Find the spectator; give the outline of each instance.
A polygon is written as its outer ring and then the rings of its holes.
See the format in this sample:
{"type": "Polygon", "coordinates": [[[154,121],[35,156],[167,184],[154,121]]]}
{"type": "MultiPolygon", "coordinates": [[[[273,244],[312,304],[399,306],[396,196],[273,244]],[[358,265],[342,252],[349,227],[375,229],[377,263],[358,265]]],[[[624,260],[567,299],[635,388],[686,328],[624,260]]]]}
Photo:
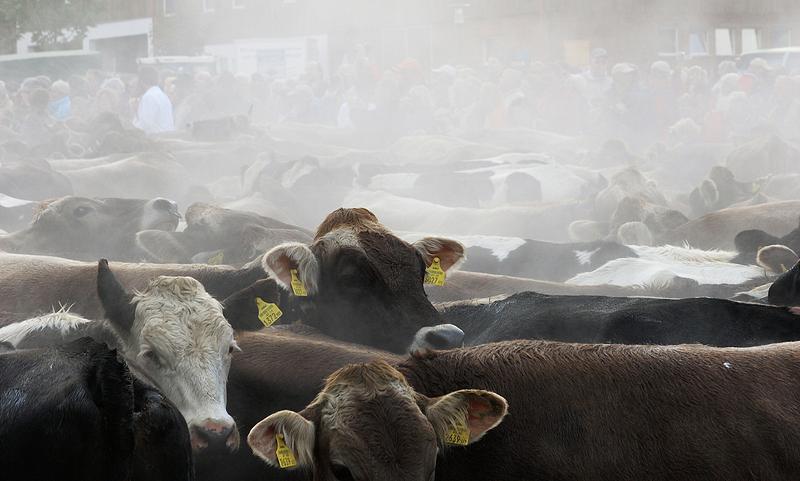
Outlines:
{"type": "Polygon", "coordinates": [[[47,144],[52,140],[54,132],[54,123],[47,110],[50,97],[48,91],[42,88],[39,88],[32,91],[28,97],[28,102],[29,112],[20,126],[20,133],[21,139],[29,148],[35,148],[47,144]]]}
{"type": "Polygon", "coordinates": [[[55,120],[64,121],[71,117],[71,110],[70,87],[68,83],[62,80],[58,80],[51,85],[50,92],[50,98],[51,100],[48,106],[48,110],[50,114],[55,120]]]}
{"type": "Polygon", "coordinates": [[[153,67],[144,67],[140,70],[139,77],[139,88],[144,91],[142,96],[139,101],[136,118],[134,125],[148,134],[153,134],[175,131],[173,115],[172,104],[168,97],[159,86],[159,74],[153,67]]]}

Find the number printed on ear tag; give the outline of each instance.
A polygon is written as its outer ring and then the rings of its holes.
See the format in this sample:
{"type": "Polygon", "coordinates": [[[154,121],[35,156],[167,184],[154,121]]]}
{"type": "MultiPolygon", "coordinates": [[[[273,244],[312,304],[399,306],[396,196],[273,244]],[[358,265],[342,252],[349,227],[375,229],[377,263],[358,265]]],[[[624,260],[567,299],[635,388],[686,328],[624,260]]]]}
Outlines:
{"type": "Polygon", "coordinates": [[[441,286],[445,284],[446,275],[445,271],[441,268],[440,261],[439,257],[434,257],[432,263],[426,270],[424,281],[424,283],[439,286],[441,286]]]}
{"type": "Polygon", "coordinates": [[[258,309],[258,316],[260,321],[267,327],[269,327],[275,323],[283,314],[279,307],[275,304],[266,302],[261,297],[256,297],[256,302],[258,309]]]}
{"type": "Polygon", "coordinates": [[[303,297],[308,296],[306,288],[303,282],[298,277],[296,269],[290,269],[291,279],[291,284],[292,290],[295,296],[303,297]]]}
{"type": "Polygon", "coordinates": [[[288,468],[297,466],[297,462],[293,452],[285,443],[284,438],[282,434],[276,434],[276,455],[280,468],[288,468]]]}
{"type": "Polygon", "coordinates": [[[447,444],[463,446],[466,446],[469,442],[470,433],[466,423],[463,421],[456,426],[450,429],[446,436],[445,440],[447,444]]]}

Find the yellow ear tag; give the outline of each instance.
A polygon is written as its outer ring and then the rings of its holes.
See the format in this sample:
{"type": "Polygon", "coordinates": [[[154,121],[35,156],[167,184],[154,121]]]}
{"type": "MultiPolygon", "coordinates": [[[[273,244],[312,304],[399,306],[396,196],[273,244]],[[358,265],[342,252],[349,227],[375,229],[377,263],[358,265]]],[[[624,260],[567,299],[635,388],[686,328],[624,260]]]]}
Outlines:
{"type": "Polygon", "coordinates": [[[303,282],[298,278],[296,269],[290,269],[291,279],[291,284],[292,290],[295,296],[304,297],[308,295],[306,288],[303,282]]]}
{"type": "Polygon", "coordinates": [[[265,326],[269,327],[277,321],[283,314],[279,307],[275,304],[266,302],[261,297],[256,297],[256,302],[258,309],[258,317],[265,326]]]}
{"type": "Polygon", "coordinates": [[[221,251],[214,255],[214,256],[210,257],[207,263],[210,265],[218,265],[222,264],[224,256],[223,251],[221,251]]]}
{"type": "Polygon", "coordinates": [[[445,440],[447,444],[465,446],[469,443],[470,432],[465,422],[463,421],[456,426],[452,427],[446,436],[445,440]]]}
{"type": "Polygon", "coordinates": [[[426,270],[424,281],[424,283],[439,286],[445,285],[446,272],[441,268],[440,259],[435,256],[431,264],[426,270]]]}
{"type": "Polygon", "coordinates": [[[291,450],[285,443],[283,435],[277,433],[276,438],[276,448],[275,452],[280,468],[288,468],[297,466],[297,462],[293,452],[291,450]]]}

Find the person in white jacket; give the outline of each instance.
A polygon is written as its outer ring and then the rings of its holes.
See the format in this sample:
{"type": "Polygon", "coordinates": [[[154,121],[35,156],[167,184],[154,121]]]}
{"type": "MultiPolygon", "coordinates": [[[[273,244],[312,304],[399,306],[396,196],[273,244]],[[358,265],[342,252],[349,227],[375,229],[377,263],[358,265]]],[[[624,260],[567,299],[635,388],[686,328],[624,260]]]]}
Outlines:
{"type": "Polygon", "coordinates": [[[159,86],[159,76],[157,71],[151,67],[143,67],[139,73],[139,87],[145,91],[139,101],[136,117],[134,121],[134,125],[148,134],[154,134],[173,131],[175,130],[173,114],[173,107],[169,98],[159,86]]]}

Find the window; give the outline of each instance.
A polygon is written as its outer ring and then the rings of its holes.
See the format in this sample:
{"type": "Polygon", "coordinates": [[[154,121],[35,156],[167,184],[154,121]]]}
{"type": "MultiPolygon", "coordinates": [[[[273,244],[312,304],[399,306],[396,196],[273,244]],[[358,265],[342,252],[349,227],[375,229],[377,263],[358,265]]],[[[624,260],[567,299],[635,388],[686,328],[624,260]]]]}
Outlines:
{"type": "Polygon", "coordinates": [[[203,0],[203,11],[207,13],[210,12],[214,12],[216,5],[216,0],[203,0]]]}
{"type": "Polygon", "coordinates": [[[791,46],[791,30],[787,28],[774,28],[771,32],[771,42],[769,46],[772,48],[788,47],[791,46]]]}
{"type": "Polygon", "coordinates": [[[235,9],[241,9],[245,8],[245,0],[232,0],[232,7],[235,9]]]}
{"type": "Polygon", "coordinates": [[[662,54],[673,54],[678,52],[678,38],[676,29],[669,28],[659,29],[658,46],[658,52],[662,54]]]}
{"type": "Polygon", "coordinates": [[[164,16],[171,16],[175,15],[176,11],[176,0],[163,0],[163,12],[164,16]]]}
{"type": "Polygon", "coordinates": [[[747,53],[756,50],[760,49],[761,42],[760,35],[760,30],[753,28],[743,28],[741,31],[741,53],[747,53]]]}
{"type": "Polygon", "coordinates": [[[688,54],[693,55],[703,55],[708,54],[708,36],[706,32],[691,32],[689,35],[688,54]]]}
{"type": "Polygon", "coordinates": [[[717,28],[715,31],[715,54],[719,56],[734,56],[734,43],[731,29],[727,28],[717,28]]]}

